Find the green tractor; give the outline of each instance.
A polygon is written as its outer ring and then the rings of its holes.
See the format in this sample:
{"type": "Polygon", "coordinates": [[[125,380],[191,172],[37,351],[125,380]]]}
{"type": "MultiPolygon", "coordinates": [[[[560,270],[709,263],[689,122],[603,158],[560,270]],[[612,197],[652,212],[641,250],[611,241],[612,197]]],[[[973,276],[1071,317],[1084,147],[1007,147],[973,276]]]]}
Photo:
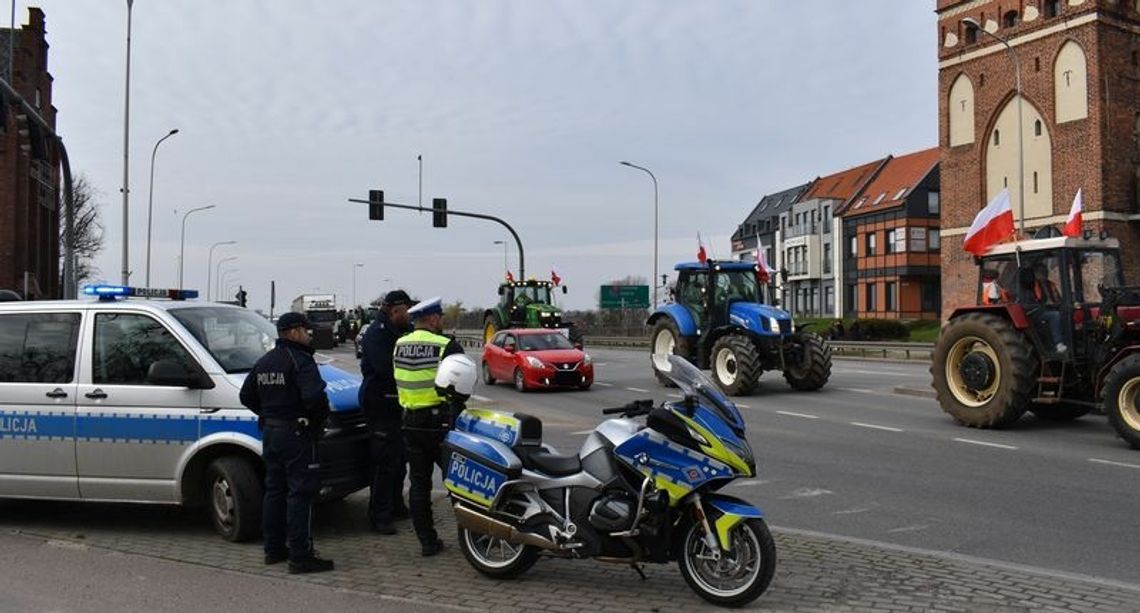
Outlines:
{"type": "MultiPolygon", "coordinates": [[[[555,284],[549,281],[531,279],[526,281],[508,281],[499,286],[498,291],[500,298],[499,303],[494,307],[485,311],[484,324],[484,340],[488,343],[499,330],[510,328],[538,328],[565,329],[570,341],[578,346],[582,345],[583,339],[581,334],[572,323],[563,321],[561,310],[552,303],[555,284]]],[[[568,291],[566,285],[560,285],[564,295],[568,291]]]]}

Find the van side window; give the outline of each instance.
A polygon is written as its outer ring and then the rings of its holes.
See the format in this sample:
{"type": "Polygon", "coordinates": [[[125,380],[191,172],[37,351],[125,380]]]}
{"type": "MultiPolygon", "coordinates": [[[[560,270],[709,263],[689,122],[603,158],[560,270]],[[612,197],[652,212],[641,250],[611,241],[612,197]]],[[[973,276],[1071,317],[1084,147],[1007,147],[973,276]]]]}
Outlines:
{"type": "Polygon", "coordinates": [[[76,313],[64,313],[52,314],[43,313],[39,314],[0,314],[0,382],[48,383],[67,383],[73,381],[75,359],[80,315],[76,313]]]}
{"type": "Polygon", "coordinates": [[[101,384],[121,384],[146,385],[148,371],[152,363],[163,359],[175,359],[191,371],[195,368],[193,359],[184,347],[156,320],[146,315],[127,313],[98,313],[95,321],[92,383],[101,384]]]}

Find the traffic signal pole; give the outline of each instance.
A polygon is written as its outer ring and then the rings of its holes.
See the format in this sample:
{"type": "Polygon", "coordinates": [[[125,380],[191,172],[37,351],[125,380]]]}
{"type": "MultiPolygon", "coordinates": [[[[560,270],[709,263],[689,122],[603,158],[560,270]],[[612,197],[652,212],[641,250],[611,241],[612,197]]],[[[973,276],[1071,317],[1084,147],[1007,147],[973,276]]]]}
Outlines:
{"type": "MultiPolygon", "coordinates": [[[[508,230],[516,242],[519,254],[519,280],[525,280],[525,263],[523,246],[520,238],[516,231],[505,221],[497,217],[489,215],[476,213],[452,210],[445,210],[443,214],[447,216],[452,215],[486,220],[498,223],[508,230]]],[[[380,201],[355,199],[349,198],[348,202],[361,204],[378,205],[382,207],[388,207],[436,214],[439,209],[419,206],[393,203],[382,201],[383,193],[379,192],[380,201]]],[[[380,219],[384,218],[381,212],[380,219]]],[[[373,190],[374,194],[379,190],[373,190]]]]}

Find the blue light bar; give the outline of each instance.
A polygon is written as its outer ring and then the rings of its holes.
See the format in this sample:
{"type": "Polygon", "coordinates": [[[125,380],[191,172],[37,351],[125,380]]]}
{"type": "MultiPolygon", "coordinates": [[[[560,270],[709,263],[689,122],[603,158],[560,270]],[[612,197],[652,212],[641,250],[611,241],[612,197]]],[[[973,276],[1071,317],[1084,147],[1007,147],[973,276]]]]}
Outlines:
{"type": "Polygon", "coordinates": [[[120,297],[130,297],[177,300],[196,299],[199,295],[198,290],[188,289],[174,289],[142,288],[118,285],[99,284],[83,286],[83,294],[91,296],[95,296],[102,300],[113,300],[120,297]]]}

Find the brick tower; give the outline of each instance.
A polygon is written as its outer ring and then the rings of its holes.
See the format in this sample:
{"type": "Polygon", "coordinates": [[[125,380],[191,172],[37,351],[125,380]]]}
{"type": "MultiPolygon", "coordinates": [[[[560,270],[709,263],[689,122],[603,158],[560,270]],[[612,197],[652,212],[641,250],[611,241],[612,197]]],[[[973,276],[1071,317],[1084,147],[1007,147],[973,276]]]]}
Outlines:
{"type": "Polygon", "coordinates": [[[956,306],[974,302],[978,271],[960,244],[976,212],[1005,186],[1010,190],[1015,219],[1020,220],[1023,207],[1026,233],[1030,235],[1044,225],[1062,226],[1078,189],[1082,190],[1085,229],[1104,230],[1121,241],[1127,282],[1140,284],[1140,0],[937,0],[939,65],[939,131],[941,158],[943,316],[956,306]],[[1019,61],[1022,97],[1018,100],[1013,53],[1019,61]],[[1024,205],[1020,193],[1019,152],[1024,158],[1024,205]],[[967,17],[980,24],[985,33],[966,25],[967,17]],[[1022,141],[1018,141],[1018,110],[1020,106],[1022,141]],[[1008,41],[1009,50],[995,36],[1008,41]]]}

